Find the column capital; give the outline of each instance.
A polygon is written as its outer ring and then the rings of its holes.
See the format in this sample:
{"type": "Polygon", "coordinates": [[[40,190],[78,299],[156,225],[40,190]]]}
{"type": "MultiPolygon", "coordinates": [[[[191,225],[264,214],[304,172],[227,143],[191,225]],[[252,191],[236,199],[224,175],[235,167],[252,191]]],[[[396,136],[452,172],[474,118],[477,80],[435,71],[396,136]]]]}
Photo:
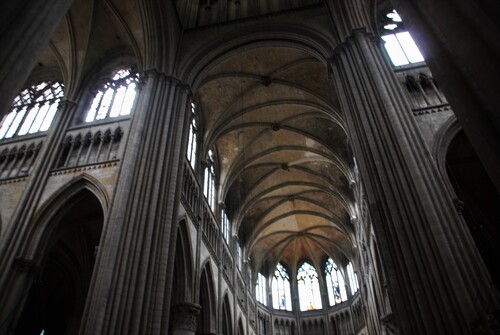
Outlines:
{"type": "Polygon", "coordinates": [[[196,332],[197,328],[198,317],[201,310],[201,306],[197,304],[191,303],[180,303],[172,307],[172,318],[171,322],[174,330],[186,330],[196,332]]]}

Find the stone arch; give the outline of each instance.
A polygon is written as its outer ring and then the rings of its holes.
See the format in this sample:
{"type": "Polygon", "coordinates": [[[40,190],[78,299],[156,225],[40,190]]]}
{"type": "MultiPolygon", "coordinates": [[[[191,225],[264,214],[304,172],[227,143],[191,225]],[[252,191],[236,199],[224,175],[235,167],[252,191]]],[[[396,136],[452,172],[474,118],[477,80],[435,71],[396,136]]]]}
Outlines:
{"type": "Polygon", "coordinates": [[[18,292],[23,299],[19,304],[15,334],[38,333],[45,331],[49,333],[70,334],[77,333],[80,325],[100,243],[107,209],[108,199],[103,187],[92,177],[85,175],[75,179],[49,199],[36,215],[28,235],[26,251],[15,260],[17,265],[30,265],[33,278],[25,278],[18,292]]]}
{"type": "Polygon", "coordinates": [[[228,294],[226,293],[222,301],[221,314],[221,331],[222,335],[228,335],[233,334],[232,319],[232,314],[228,294]]]}
{"type": "Polygon", "coordinates": [[[187,224],[185,218],[179,222],[177,230],[177,238],[174,265],[173,286],[171,304],[173,306],[178,303],[191,302],[193,298],[192,290],[193,276],[193,263],[190,244],[190,240],[186,226],[187,224]]]}
{"type": "Polygon", "coordinates": [[[243,323],[241,316],[240,316],[238,320],[238,328],[237,332],[238,331],[237,335],[245,335],[245,333],[243,323]]]}
{"type": "Polygon", "coordinates": [[[226,34],[209,44],[205,45],[196,52],[182,64],[179,67],[178,77],[191,84],[196,89],[208,68],[244,49],[248,49],[268,45],[297,48],[307,51],[317,58],[324,61],[332,55],[333,49],[331,46],[335,45],[333,37],[327,36],[315,30],[297,26],[292,24],[284,25],[270,24],[260,25],[258,33],[251,27],[226,34]]]}
{"type": "Polygon", "coordinates": [[[201,307],[201,311],[199,316],[198,325],[199,332],[203,334],[215,333],[216,323],[216,315],[217,305],[215,291],[215,286],[210,261],[207,261],[202,268],[200,279],[199,296],[198,303],[201,307]]]}

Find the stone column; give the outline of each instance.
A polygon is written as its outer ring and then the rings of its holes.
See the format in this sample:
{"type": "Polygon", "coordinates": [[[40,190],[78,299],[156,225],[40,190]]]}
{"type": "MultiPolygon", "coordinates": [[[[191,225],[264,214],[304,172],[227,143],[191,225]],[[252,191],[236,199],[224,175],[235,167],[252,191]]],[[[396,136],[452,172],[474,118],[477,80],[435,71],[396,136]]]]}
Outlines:
{"type": "Polygon", "coordinates": [[[443,90],[468,138],[478,155],[498,192],[500,192],[500,134],[500,96],[498,92],[500,87],[498,79],[500,75],[500,25],[498,24],[500,15],[500,6],[497,1],[444,0],[440,1],[428,0],[413,1],[407,0],[392,0],[395,6],[423,54],[429,67],[443,90]]]}
{"type": "Polygon", "coordinates": [[[97,259],[80,330],[80,334],[167,334],[171,291],[170,291],[174,262],[168,262],[169,249],[176,248],[170,237],[175,231],[181,189],[190,106],[189,89],[175,78],[150,70],[144,75],[144,82],[132,120],[129,137],[121,168],[120,175],[105,223],[100,250],[97,259]]]}
{"type": "Polygon", "coordinates": [[[0,242],[0,285],[0,299],[2,307],[0,311],[0,335],[7,329],[15,327],[18,315],[22,310],[22,303],[27,296],[33,280],[28,271],[18,271],[27,267],[25,266],[19,267],[19,264],[32,264],[32,267],[37,267],[42,260],[37,258],[41,255],[30,255],[30,250],[36,250],[37,246],[33,243],[43,243],[48,241],[38,241],[33,234],[34,230],[32,226],[34,216],[48,179],[50,170],[54,167],[65,135],[65,131],[68,127],[75,108],[75,103],[63,100],[59,105],[57,112],[33,166],[33,169],[28,178],[22,194],[18,202],[5,232],[1,237],[0,242]]]}
{"type": "Polygon", "coordinates": [[[498,306],[498,302],[491,288],[491,281],[468,232],[459,218],[437,169],[417,127],[409,105],[382,50],[380,39],[372,37],[364,28],[353,29],[337,48],[331,63],[331,70],[350,135],[353,150],[358,163],[362,182],[366,191],[371,216],[382,256],[387,272],[390,296],[401,334],[470,334],[473,323],[482,318],[498,306]]]}
{"type": "Polygon", "coordinates": [[[26,81],[48,42],[58,27],[64,16],[72,4],[73,0],[20,0],[18,1],[7,1],[2,4],[2,10],[0,14],[0,65],[0,120],[8,112],[13,99],[26,81]]]}
{"type": "Polygon", "coordinates": [[[183,304],[179,304],[172,307],[172,318],[170,322],[172,323],[171,328],[173,331],[172,335],[192,335],[196,334],[197,328],[198,318],[201,308],[199,304],[184,303],[183,304]]]}

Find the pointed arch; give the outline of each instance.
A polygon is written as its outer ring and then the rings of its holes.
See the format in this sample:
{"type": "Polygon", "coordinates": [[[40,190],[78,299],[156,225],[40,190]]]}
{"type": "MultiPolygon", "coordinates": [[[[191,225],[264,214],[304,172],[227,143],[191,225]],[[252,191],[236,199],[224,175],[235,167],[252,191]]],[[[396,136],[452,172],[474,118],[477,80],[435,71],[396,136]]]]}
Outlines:
{"type": "Polygon", "coordinates": [[[232,316],[230,304],[227,292],[223,298],[221,319],[222,323],[222,335],[228,335],[233,334],[232,320],[232,316]]]}
{"type": "Polygon", "coordinates": [[[24,257],[28,259],[33,259],[36,255],[43,254],[43,252],[51,241],[50,236],[58,227],[57,226],[60,222],[60,217],[69,210],[70,206],[75,204],[83,197],[85,197],[85,192],[90,193],[100,205],[104,222],[107,215],[109,206],[110,198],[105,186],[96,178],[88,174],[84,173],[69,182],[69,183],[62,187],[45,202],[35,214],[29,235],[26,251],[24,257]]]}
{"type": "Polygon", "coordinates": [[[210,261],[207,261],[202,268],[200,277],[199,298],[198,302],[201,307],[201,311],[199,316],[198,325],[199,332],[203,334],[215,333],[216,318],[217,302],[216,303],[215,286],[210,261]]]}

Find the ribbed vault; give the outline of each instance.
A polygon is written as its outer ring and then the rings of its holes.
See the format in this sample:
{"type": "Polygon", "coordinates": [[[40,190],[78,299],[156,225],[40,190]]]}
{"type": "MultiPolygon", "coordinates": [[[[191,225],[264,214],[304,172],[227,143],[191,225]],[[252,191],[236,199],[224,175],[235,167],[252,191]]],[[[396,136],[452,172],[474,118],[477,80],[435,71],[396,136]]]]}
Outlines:
{"type": "Polygon", "coordinates": [[[204,155],[211,148],[218,158],[219,190],[219,202],[223,203],[232,223],[232,230],[244,245],[245,255],[257,271],[264,263],[275,264],[278,260],[293,265],[306,258],[318,263],[326,255],[336,258],[351,256],[353,235],[351,218],[354,214],[354,202],[350,186],[353,177],[351,169],[352,157],[348,144],[345,124],[339,111],[337,97],[328,80],[325,64],[304,51],[288,47],[271,47],[267,45],[242,51],[217,63],[208,71],[197,92],[204,126],[204,155]]]}

